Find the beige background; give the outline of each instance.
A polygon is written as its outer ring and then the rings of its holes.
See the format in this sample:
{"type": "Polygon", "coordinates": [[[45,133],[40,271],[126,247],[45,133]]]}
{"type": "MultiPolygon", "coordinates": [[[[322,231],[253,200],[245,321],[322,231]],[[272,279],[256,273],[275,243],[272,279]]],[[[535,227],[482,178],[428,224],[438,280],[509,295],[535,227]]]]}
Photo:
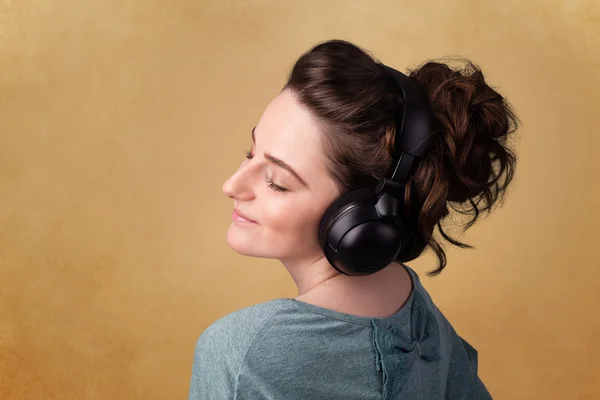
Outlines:
{"type": "Polygon", "coordinates": [[[233,204],[221,194],[221,183],[236,169],[250,143],[250,132],[268,102],[281,87],[296,56],[320,40],[343,37],[369,49],[383,61],[403,70],[431,57],[463,55],[480,64],[489,79],[511,101],[523,122],[517,149],[520,159],[517,177],[506,204],[462,237],[478,248],[472,251],[449,249],[449,265],[441,276],[431,279],[424,275],[436,262],[430,253],[411,264],[455,328],[480,351],[480,375],[496,399],[600,399],[600,259],[598,245],[600,175],[598,117],[600,105],[600,3],[594,0],[478,1],[182,1],[114,0],[78,2],[51,0],[24,1],[2,0],[0,10],[0,399],[186,399],[195,340],[210,323],[234,310],[279,297],[295,297],[297,288],[277,261],[243,258],[229,249],[224,239],[233,204]]]}

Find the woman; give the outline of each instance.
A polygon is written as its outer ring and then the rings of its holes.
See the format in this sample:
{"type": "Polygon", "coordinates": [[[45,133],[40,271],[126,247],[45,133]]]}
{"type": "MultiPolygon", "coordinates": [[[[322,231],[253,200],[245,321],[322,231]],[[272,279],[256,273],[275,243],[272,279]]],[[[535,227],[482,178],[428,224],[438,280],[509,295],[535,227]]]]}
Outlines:
{"type": "Polygon", "coordinates": [[[319,44],[298,58],[282,91],[270,102],[252,133],[252,146],[238,170],[223,184],[223,192],[234,201],[233,219],[226,240],[234,251],[249,256],[280,259],[298,287],[298,297],[272,300],[231,313],[212,324],[197,341],[189,399],[488,399],[492,398],[477,374],[477,351],[459,336],[428,295],[415,272],[405,264],[430,247],[439,258],[439,267],[428,275],[437,275],[445,268],[446,260],[442,245],[432,235],[436,225],[443,238],[460,247],[470,247],[446,235],[440,222],[453,210],[472,215],[467,228],[501,199],[513,176],[516,158],[506,144],[518,121],[502,96],[487,85],[481,72],[470,62],[462,73],[442,63],[428,62],[406,76],[379,62],[357,46],[344,41],[334,40],[319,44]]]}

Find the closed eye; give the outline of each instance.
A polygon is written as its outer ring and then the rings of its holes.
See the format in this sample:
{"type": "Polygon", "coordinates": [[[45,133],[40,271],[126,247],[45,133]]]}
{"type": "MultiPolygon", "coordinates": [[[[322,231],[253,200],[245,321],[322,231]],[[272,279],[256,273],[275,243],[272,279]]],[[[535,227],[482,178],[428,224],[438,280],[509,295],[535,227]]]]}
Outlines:
{"type": "MultiPolygon", "coordinates": [[[[285,192],[289,190],[287,189],[274,183],[270,178],[266,178],[267,185],[273,190],[276,191],[281,192],[285,192]]],[[[245,157],[249,160],[253,158],[253,156],[249,150],[245,150],[245,157]]]]}
{"type": "MultiPolygon", "coordinates": [[[[286,170],[292,174],[295,178],[307,188],[309,188],[309,186],[291,166],[282,160],[268,153],[265,153],[264,156],[268,161],[286,170]]],[[[252,140],[254,144],[256,144],[255,131],[255,127],[252,130],[252,140]]]]}

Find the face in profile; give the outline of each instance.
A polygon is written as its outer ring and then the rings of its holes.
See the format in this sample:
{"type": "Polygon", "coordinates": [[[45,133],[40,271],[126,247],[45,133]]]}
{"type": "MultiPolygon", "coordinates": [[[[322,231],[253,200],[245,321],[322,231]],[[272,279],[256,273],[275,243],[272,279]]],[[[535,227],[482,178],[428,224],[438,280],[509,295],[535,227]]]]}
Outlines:
{"type": "Polygon", "coordinates": [[[318,243],[317,233],[319,223],[326,209],[340,193],[325,166],[326,159],[321,146],[321,128],[304,107],[297,102],[290,90],[285,89],[266,108],[253,132],[252,145],[247,156],[238,169],[223,185],[223,192],[232,199],[234,208],[231,224],[227,233],[227,241],[230,247],[237,252],[249,256],[299,261],[314,261],[323,255],[318,243]]]}

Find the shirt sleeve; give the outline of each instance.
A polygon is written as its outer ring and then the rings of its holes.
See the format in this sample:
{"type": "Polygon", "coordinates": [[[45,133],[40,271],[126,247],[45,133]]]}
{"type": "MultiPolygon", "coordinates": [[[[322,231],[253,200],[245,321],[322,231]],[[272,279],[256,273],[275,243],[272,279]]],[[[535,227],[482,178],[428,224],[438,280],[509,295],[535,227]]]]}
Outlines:
{"type": "Polygon", "coordinates": [[[452,343],[452,351],[450,360],[448,381],[446,389],[446,399],[485,400],[493,400],[490,394],[478,374],[478,354],[475,348],[471,346],[468,342],[454,332],[452,343]]]}
{"type": "Polygon", "coordinates": [[[469,361],[469,366],[470,376],[472,380],[473,384],[473,400],[493,400],[489,392],[484,384],[478,374],[478,355],[476,349],[471,346],[466,340],[460,338],[466,353],[469,361]]]}
{"type": "Polygon", "coordinates": [[[240,394],[235,392],[238,387],[238,375],[247,351],[254,339],[265,323],[269,322],[271,315],[278,310],[267,302],[236,311],[216,321],[205,330],[197,341],[194,354],[189,394],[189,400],[230,400],[239,399],[240,394]]]}
{"type": "Polygon", "coordinates": [[[208,329],[201,335],[196,344],[192,369],[191,380],[189,394],[189,400],[220,400],[233,399],[236,383],[236,371],[233,371],[228,361],[227,349],[223,348],[222,341],[218,340],[218,336],[212,330],[208,329]]]}

